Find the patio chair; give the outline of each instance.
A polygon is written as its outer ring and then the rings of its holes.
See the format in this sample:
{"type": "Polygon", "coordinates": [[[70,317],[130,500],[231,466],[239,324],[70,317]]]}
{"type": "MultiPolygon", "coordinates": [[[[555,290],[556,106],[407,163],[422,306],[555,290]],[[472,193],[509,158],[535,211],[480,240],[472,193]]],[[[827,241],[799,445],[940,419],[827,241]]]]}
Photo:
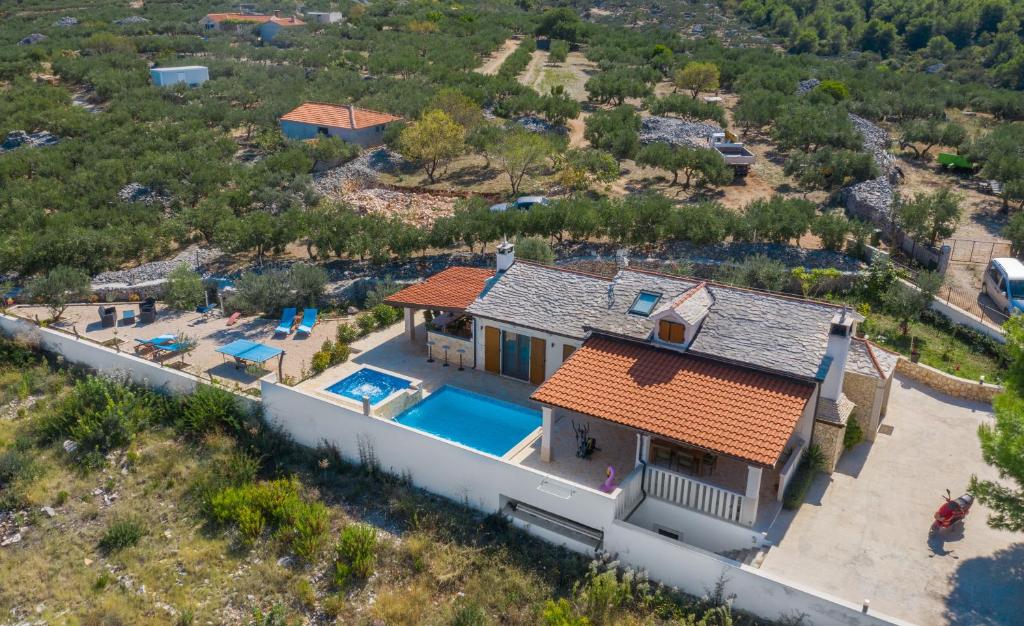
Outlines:
{"type": "Polygon", "coordinates": [[[290,334],[294,325],[297,309],[293,307],[284,309],[279,325],[274,329],[274,334],[290,334]]]}
{"type": "Polygon", "coordinates": [[[229,317],[226,323],[226,326],[232,326],[236,324],[241,317],[241,313],[236,311],[229,317]]]}
{"type": "Polygon", "coordinates": [[[156,303],[153,297],[148,298],[139,305],[139,313],[140,321],[145,324],[156,322],[156,303]]]}
{"type": "Polygon", "coordinates": [[[309,335],[317,322],[318,310],[315,308],[305,308],[303,312],[303,316],[301,321],[296,330],[296,333],[302,333],[309,335]]]}
{"type": "Polygon", "coordinates": [[[108,328],[116,326],[117,319],[116,314],[116,307],[100,306],[99,311],[100,320],[102,328],[108,328]]]}

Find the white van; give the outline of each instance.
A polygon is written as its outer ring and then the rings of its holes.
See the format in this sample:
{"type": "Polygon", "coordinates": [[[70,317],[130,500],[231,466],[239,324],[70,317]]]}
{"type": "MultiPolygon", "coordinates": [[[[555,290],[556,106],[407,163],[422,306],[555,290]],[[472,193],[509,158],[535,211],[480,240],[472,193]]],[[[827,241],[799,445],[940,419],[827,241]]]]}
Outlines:
{"type": "Polygon", "coordinates": [[[995,303],[998,307],[1009,315],[1024,311],[1024,264],[1015,258],[997,258],[991,260],[984,274],[983,290],[995,303]]]}

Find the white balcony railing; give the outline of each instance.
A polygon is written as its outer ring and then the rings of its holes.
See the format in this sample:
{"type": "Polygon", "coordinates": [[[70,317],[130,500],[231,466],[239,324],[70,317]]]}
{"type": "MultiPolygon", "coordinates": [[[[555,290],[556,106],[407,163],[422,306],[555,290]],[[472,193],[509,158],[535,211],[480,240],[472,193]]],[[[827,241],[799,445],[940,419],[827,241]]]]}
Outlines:
{"type": "Polygon", "coordinates": [[[777,495],[778,501],[782,500],[786,489],[795,474],[802,456],[803,456],[806,445],[802,439],[797,439],[790,455],[780,472],[779,479],[779,485],[777,495]]]}
{"type": "Polygon", "coordinates": [[[626,519],[633,511],[642,498],[643,466],[641,465],[634,468],[618,486],[621,491],[616,499],[615,514],[615,519],[626,519]]]}
{"type": "Polygon", "coordinates": [[[672,471],[649,465],[647,469],[646,491],[648,495],[668,502],[689,508],[736,523],[741,523],[744,498],[743,494],[705,483],[672,471]]]}

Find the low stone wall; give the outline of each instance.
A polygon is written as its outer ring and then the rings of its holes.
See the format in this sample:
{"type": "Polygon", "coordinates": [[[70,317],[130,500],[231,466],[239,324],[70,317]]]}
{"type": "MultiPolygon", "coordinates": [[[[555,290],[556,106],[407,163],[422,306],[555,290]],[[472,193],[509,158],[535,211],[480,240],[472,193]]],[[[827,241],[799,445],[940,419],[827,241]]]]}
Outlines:
{"type": "Polygon", "coordinates": [[[981,383],[953,376],[937,369],[920,363],[913,363],[905,358],[900,358],[897,365],[897,371],[907,377],[948,395],[958,398],[979,402],[990,403],[996,395],[1004,390],[1003,386],[986,383],[981,383]]]}

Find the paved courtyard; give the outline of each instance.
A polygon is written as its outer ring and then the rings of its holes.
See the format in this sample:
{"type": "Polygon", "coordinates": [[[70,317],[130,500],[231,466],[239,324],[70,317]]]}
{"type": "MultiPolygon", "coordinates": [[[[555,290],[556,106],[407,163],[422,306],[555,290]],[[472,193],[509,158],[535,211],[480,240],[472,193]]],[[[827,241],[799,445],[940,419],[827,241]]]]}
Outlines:
{"type": "Polygon", "coordinates": [[[991,419],[991,406],[952,399],[899,376],[894,382],[887,416],[883,423],[893,427],[892,435],[879,434],[874,444],[862,444],[844,456],[835,474],[818,478],[798,513],[784,512],[769,538],[780,545],[771,549],[761,569],[856,603],[870,598],[872,609],[923,625],[947,624],[956,626],[1024,624],[1024,533],[999,532],[986,526],[987,509],[976,502],[964,527],[929,540],[928,527],[947,487],[957,496],[964,492],[972,474],[995,479],[995,472],[983,462],[976,433],[978,425],[991,419]]]}

